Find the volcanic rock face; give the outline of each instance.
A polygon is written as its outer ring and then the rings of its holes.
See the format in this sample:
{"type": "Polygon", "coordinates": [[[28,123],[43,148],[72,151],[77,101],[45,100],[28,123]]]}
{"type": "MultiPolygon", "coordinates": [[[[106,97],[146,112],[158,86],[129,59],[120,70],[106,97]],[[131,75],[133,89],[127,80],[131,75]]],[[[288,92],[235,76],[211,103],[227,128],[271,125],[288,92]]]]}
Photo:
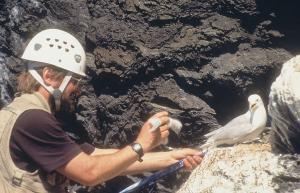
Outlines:
{"type": "MultiPolygon", "coordinates": [[[[255,92],[262,96],[266,105],[271,83],[279,73],[282,64],[298,51],[299,27],[297,5],[276,0],[271,2],[252,0],[243,1],[237,0],[209,0],[205,1],[189,0],[164,0],[160,1],[130,0],[99,1],[93,0],[60,1],[56,0],[2,0],[0,4],[0,67],[1,71],[0,84],[0,108],[11,101],[15,92],[16,77],[24,68],[20,57],[28,39],[41,30],[48,28],[59,28],[71,32],[80,40],[88,53],[88,70],[89,78],[86,80],[78,106],[77,120],[86,135],[80,135],[83,140],[89,140],[99,147],[121,147],[134,140],[143,122],[152,114],[160,110],[168,110],[173,117],[181,120],[184,126],[181,135],[170,141],[175,146],[183,146],[200,144],[203,134],[218,127],[247,108],[247,96],[255,92]]],[[[160,192],[172,192],[169,188],[160,188],[160,192]]]]}

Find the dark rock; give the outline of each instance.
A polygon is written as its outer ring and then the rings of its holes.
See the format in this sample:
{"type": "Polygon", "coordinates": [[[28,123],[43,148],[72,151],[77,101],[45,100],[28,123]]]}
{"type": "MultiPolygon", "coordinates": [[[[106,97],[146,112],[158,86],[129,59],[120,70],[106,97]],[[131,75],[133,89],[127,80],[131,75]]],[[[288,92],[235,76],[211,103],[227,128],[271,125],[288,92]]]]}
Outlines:
{"type": "MultiPolygon", "coordinates": [[[[261,94],[266,104],[271,83],[278,74],[282,63],[299,52],[299,37],[300,29],[298,3],[294,1],[288,3],[277,0],[271,2],[255,0],[240,1],[236,0],[210,0],[206,1],[188,0],[167,1],[121,0],[110,1],[82,0],[74,1],[42,0],[0,1],[0,45],[2,77],[1,88],[1,106],[9,102],[15,91],[16,77],[25,67],[20,58],[27,41],[39,31],[48,28],[61,28],[74,34],[85,47],[88,54],[88,77],[83,86],[77,110],[77,123],[86,130],[81,137],[100,147],[121,147],[134,140],[144,121],[159,110],[168,110],[173,117],[182,120],[184,127],[179,137],[171,140],[173,146],[186,146],[201,143],[203,134],[218,127],[246,109],[248,95],[255,92],[261,94]]],[[[172,187],[179,187],[174,183],[169,186],[162,182],[155,191],[174,192],[172,187]]],[[[115,183],[107,183],[106,190],[115,183]]]]}
{"type": "Polygon", "coordinates": [[[5,58],[5,54],[4,54],[0,52],[0,69],[1,73],[0,80],[0,109],[5,106],[10,102],[12,101],[13,95],[15,91],[14,89],[14,85],[10,77],[11,77],[11,73],[8,68],[6,64],[5,58]]]}

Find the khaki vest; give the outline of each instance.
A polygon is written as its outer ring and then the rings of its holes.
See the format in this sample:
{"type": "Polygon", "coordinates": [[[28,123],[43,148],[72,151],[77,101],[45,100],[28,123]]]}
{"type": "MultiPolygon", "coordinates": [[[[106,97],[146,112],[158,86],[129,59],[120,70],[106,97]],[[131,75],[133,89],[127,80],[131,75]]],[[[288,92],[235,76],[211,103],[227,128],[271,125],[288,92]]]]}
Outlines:
{"type": "Polygon", "coordinates": [[[38,170],[31,173],[20,169],[14,164],[10,154],[9,147],[10,139],[12,130],[15,123],[18,117],[25,111],[31,109],[40,109],[45,111],[51,113],[50,108],[43,96],[38,93],[32,94],[24,94],[19,97],[15,98],[11,104],[4,108],[0,112],[0,178],[0,193],[43,193],[52,192],[58,193],[65,192],[66,180],[65,180],[58,185],[52,181],[56,181],[55,176],[58,173],[54,173],[53,175],[43,175],[41,171],[38,170]]]}

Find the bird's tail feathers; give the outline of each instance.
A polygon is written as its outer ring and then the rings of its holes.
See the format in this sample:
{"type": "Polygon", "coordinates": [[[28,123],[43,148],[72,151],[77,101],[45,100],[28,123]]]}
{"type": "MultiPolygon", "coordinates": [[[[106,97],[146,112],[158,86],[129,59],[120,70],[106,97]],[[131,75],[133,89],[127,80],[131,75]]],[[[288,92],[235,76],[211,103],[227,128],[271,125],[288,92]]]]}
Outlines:
{"type": "Polygon", "coordinates": [[[209,138],[219,132],[221,128],[217,129],[208,133],[204,135],[204,137],[209,138]]]}
{"type": "Polygon", "coordinates": [[[199,146],[199,149],[204,150],[206,150],[212,147],[213,145],[213,143],[208,141],[207,142],[199,146]]]}
{"type": "Polygon", "coordinates": [[[208,138],[215,134],[215,131],[212,131],[212,132],[205,134],[204,137],[208,138]]]}

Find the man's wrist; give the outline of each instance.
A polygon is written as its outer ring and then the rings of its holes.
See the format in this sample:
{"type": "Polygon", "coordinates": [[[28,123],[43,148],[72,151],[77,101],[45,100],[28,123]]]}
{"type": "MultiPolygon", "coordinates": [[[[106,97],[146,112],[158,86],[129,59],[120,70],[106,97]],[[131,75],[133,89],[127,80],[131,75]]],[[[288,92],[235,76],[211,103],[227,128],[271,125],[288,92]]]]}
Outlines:
{"type": "Polygon", "coordinates": [[[141,162],[143,161],[142,156],[143,158],[144,152],[143,148],[141,144],[137,142],[135,142],[130,145],[132,149],[138,156],[138,161],[141,162]]]}

